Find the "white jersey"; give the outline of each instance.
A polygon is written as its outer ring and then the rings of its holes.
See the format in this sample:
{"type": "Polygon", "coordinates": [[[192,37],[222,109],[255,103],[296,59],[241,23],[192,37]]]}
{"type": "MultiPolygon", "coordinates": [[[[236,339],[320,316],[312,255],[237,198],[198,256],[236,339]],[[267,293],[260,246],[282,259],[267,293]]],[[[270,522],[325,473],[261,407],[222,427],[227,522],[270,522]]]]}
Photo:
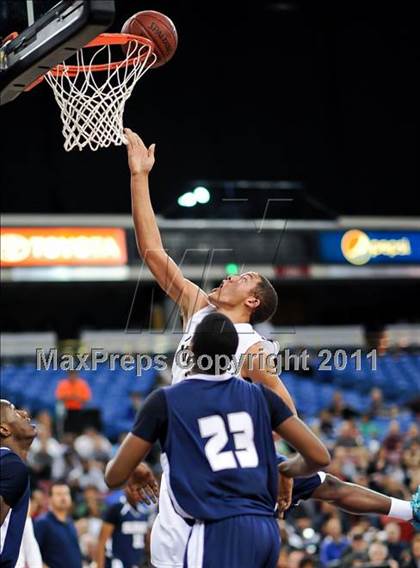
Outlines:
{"type": "MultiPolygon", "coordinates": [[[[210,304],[196,312],[189,320],[174,356],[172,367],[172,384],[178,383],[185,378],[188,370],[187,359],[188,351],[191,340],[197,327],[206,316],[218,310],[214,305],[210,304]]],[[[240,370],[246,353],[251,347],[257,343],[262,343],[263,352],[278,354],[278,346],[277,342],[270,341],[261,336],[249,323],[234,324],[238,334],[239,341],[232,370],[232,374],[240,375],[240,370]]]]}
{"type": "MultiPolygon", "coordinates": [[[[183,568],[184,555],[191,529],[175,511],[170,498],[165,477],[165,464],[162,463],[163,473],[161,483],[159,501],[159,513],[154,523],[151,535],[151,554],[152,565],[158,568],[183,568]]],[[[200,322],[209,314],[218,310],[214,305],[210,304],[194,314],[188,322],[175,354],[172,369],[173,384],[185,379],[189,369],[186,363],[186,352],[196,329],[200,322]]],[[[275,342],[268,341],[255,331],[251,325],[246,323],[234,324],[238,334],[239,340],[234,363],[236,372],[231,374],[240,374],[240,367],[246,352],[257,343],[262,343],[264,352],[277,354],[279,348],[275,342]]]]}

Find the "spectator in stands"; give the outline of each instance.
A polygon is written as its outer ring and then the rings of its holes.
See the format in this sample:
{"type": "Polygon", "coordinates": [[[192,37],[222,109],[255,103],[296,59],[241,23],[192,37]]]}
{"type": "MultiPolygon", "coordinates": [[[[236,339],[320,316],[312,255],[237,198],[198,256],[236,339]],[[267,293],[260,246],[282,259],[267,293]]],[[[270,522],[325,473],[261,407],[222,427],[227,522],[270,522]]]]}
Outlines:
{"type": "Polygon", "coordinates": [[[64,449],[60,443],[56,439],[52,437],[51,430],[51,425],[42,422],[38,422],[38,436],[31,448],[28,457],[28,462],[32,470],[33,478],[35,482],[42,480],[48,480],[54,477],[55,469],[58,463],[62,458],[64,449]]]}
{"type": "Polygon", "coordinates": [[[68,378],[62,380],[58,383],[55,395],[57,400],[63,403],[66,410],[80,410],[84,408],[87,403],[91,400],[92,396],[88,383],[83,378],[79,377],[76,371],[69,371],[68,378]]]}
{"type": "Polygon", "coordinates": [[[78,540],[78,535],[74,523],[70,516],[70,512],[72,508],[72,501],[69,487],[66,483],[56,482],[50,487],[50,511],[36,519],[34,523],[34,527],[35,535],[39,545],[44,564],[51,568],[82,568],[82,558],[78,540]]]}
{"type": "Polygon", "coordinates": [[[43,492],[38,489],[34,489],[31,494],[29,511],[30,509],[30,515],[33,520],[46,511],[46,498],[43,492]]]}
{"type": "Polygon", "coordinates": [[[112,456],[112,445],[109,440],[95,430],[94,428],[90,427],[85,430],[83,434],[77,437],[74,443],[74,447],[77,453],[82,459],[87,460],[91,459],[103,461],[108,461],[112,456]]]}
{"type": "Polygon", "coordinates": [[[420,568],[420,532],[413,537],[411,545],[411,557],[408,561],[403,564],[403,568],[420,568]]]}
{"type": "Polygon", "coordinates": [[[299,568],[317,568],[317,565],[312,557],[308,556],[304,556],[304,558],[302,558],[299,564],[299,568]]]}
{"type": "Polygon", "coordinates": [[[83,498],[79,501],[75,507],[74,517],[78,519],[83,518],[96,518],[101,519],[105,506],[101,494],[98,490],[96,486],[89,485],[84,489],[83,494],[83,498]]]}
{"type": "Polygon", "coordinates": [[[353,566],[353,561],[360,560],[364,558],[367,551],[368,545],[364,538],[363,533],[355,530],[351,536],[350,547],[346,549],[341,557],[342,568],[349,568],[353,566]]]}
{"type": "Polygon", "coordinates": [[[325,528],[326,536],[321,545],[320,550],[320,559],[322,567],[328,567],[329,563],[334,561],[340,559],[344,552],[349,547],[349,540],[343,536],[342,527],[340,520],[333,517],[326,524],[325,528]]]}
{"type": "Polygon", "coordinates": [[[350,420],[345,420],[340,427],[336,441],[336,445],[339,447],[350,448],[354,448],[362,446],[362,440],[359,432],[354,423],[350,420]]]}
{"type": "Polygon", "coordinates": [[[333,396],[332,402],[329,411],[335,419],[336,418],[349,419],[353,417],[357,414],[350,406],[346,404],[340,391],[336,391],[333,396]]]}
{"type": "Polygon", "coordinates": [[[38,433],[38,441],[35,450],[28,453],[28,464],[30,465],[32,482],[36,485],[43,480],[49,480],[51,476],[52,463],[53,459],[49,452],[49,443],[50,439],[45,430],[41,429],[38,433]]]}
{"type": "Polygon", "coordinates": [[[104,480],[104,469],[103,464],[94,460],[81,460],[80,464],[68,474],[68,479],[69,485],[77,490],[83,491],[89,486],[95,486],[101,493],[105,493],[108,489],[104,480]]]}
{"type": "Polygon", "coordinates": [[[375,417],[386,416],[390,414],[384,403],[382,390],[378,387],[374,387],[370,393],[370,406],[369,411],[370,415],[375,417]]]}
{"type": "Polygon", "coordinates": [[[287,560],[287,568],[299,568],[300,564],[300,562],[304,559],[305,555],[305,552],[301,550],[294,550],[290,552],[290,553],[287,560]]]}
{"type": "Polygon", "coordinates": [[[132,391],[130,394],[130,407],[128,408],[126,418],[132,422],[136,417],[138,412],[141,408],[143,404],[143,398],[140,392],[136,391],[132,391]]]}
{"type": "Polygon", "coordinates": [[[386,540],[385,538],[388,548],[389,554],[392,558],[398,562],[400,561],[401,555],[405,548],[404,544],[401,541],[401,530],[399,525],[395,522],[390,522],[385,525],[386,540]]]}
{"type": "Polygon", "coordinates": [[[79,534],[79,541],[83,556],[93,561],[97,553],[97,545],[102,523],[102,516],[105,506],[102,497],[96,487],[92,486],[87,486],[83,493],[83,498],[75,507],[76,526],[79,534]]]}
{"type": "Polygon", "coordinates": [[[370,544],[368,551],[368,557],[369,567],[374,567],[376,566],[382,568],[386,566],[390,568],[398,568],[398,564],[395,560],[390,557],[388,549],[386,545],[378,541],[375,541],[370,544]]]}
{"type": "Polygon", "coordinates": [[[401,451],[402,441],[402,436],[400,430],[400,423],[396,420],[392,420],[389,425],[388,433],[384,439],[382,444],[386,449],[389,452],[401,451]]]}
{"type": "Polygon", "coordinates": [[[319,418],[314,426],[316,426],[318,435],[322,437],[323,441],[327,440],[328,441],[334,441],[334,421],[332,413],[329,409],[323,409],[320,413],[319,418]]]}

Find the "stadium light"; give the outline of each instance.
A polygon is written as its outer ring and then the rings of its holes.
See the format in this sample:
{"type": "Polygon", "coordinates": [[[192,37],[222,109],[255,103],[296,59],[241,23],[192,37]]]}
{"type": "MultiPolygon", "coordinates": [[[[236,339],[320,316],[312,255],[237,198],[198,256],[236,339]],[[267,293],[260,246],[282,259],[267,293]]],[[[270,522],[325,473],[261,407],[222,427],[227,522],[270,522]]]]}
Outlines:
{"type": "Polygon", "coordinates": [[[235,263],[229,263],[225,265],[225,271],[227,275],[235,275],[239,273],[239,266],[235,263]]]}
{"type": "Polygon", "coordinates": [[[202,186],[197,186],[193,191],[193,193],[198,203],[203,204],[207,204],[210,200],[210,193],[208,189],[206,187],[202,186]]]}
{"type": "Polygon", "coordinates": [[[179,206],[184,207],[194,207],[197,203],[198,202],[196,196],[191,192],[187,192],[180,196],[177,201],[179,206]]]}

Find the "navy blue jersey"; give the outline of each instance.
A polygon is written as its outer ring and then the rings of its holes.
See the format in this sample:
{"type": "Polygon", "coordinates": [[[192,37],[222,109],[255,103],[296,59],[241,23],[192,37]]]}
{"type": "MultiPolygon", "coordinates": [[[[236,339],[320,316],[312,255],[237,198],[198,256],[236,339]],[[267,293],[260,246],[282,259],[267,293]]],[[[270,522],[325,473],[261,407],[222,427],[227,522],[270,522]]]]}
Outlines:
{"type": "Polygon", "coordinates": [[[40,549],[43,561],[51,568],[82,568],[82,558],[75,526],[71,518],[68,518],[66,522],[60,521],[51,511],[35,519],[34,524],[34,533],[40,549]]]}
{"type": "Polygon", "coordinates": [[[17,561],[28,510],[30,494],[29,483],[29,475],[27,466],[18,455],[13,452],[8,448],[2,447],[0,450],[0,494],[6,504],[10,509],[0,529],[0,564],[1,568],[13,568],[17,561]]]}
{"type": "Polygon", "coordinates": [[[114,566],[112,560],[120,560],[118,564],[123,568],[133,568],[142,565],[144,559],[145,537],[153,522],[155,515],[154,509],[140,503],[134,507],[129,504],[125,496],[122,496],[118,503],[112,504],[106,511],[103,517],[104,522],[112,524],[114,528],[111,539],[107,542],[106,549],[106,554],[109,566],[114,566]]]}
{"type": "Polygon", "coordinates": [[[162,463],[171,498],[178,513],[185,518],[199,519],[204,521],[217,520],[239,515],[273,515],[276,503],[278,474],[276,456],[271,431],[293,414],[277,395],[261,385],[254,385],[228,375],[219,377],[200,374],[153,393],[140,411],[132,433],[151,442],[159,438],[163,448],[162,463]]]}

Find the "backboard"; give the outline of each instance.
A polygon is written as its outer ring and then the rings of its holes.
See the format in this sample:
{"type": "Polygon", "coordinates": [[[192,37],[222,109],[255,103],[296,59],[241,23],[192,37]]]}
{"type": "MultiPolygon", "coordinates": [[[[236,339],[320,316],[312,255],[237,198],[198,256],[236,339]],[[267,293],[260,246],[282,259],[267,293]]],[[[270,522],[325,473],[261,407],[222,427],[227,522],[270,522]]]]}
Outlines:
{"type": "Polygon", "coordinates": [[[0,3],[0,36],[3,40],[3,44],[0,48],[0,105],[12,101],[49,70],[68,58],[98,35],[106,31],[113,23],[115,12],[115,0],[109,0],[30,0],[15,0],[0,3]],[[19,33],[17,37],[7,37],[13,32],[19,33]]]}

